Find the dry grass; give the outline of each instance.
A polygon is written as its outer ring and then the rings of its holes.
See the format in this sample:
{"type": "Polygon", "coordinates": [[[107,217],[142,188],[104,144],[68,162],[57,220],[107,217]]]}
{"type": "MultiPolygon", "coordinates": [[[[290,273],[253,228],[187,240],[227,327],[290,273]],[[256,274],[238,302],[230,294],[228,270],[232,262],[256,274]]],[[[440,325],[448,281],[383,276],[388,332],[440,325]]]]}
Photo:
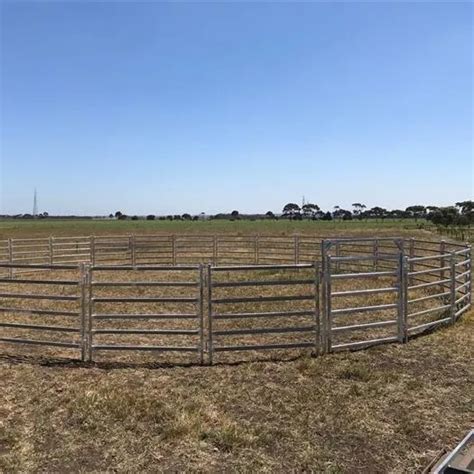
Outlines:
{"type": "MultiPolygon", "coordinates": [[[[186,365],[163,365],[165,359],[152,353],[98,354],[99,362],[90,366],[65,359],[66,351],[39,347],[15,348],[3,345],[0,360],[0,472],[21,472],[257,471],[370,472],[419,472],[443,448],[451,448],[473,424],[472,399],[472,376],[474,312],[470,311],[455,325],[413,340],[404,345],[396,344],[314,358],[309,355],[297,357],[295,352],[264,354],[271,361],[239,362],[256,354],[221,354],[213,367],[186,365]]],[[[393,294],[383,294],[379,296],[340,298],[336,307],[393,302],[393,294]]],[[[221,289],[217,297],[266,295],[275,289],[245,287],[237,290],[221,289]]],[[[137,307],[103,303],[102,311],[137,312],[137,307]]],[[[281,286],[278,290],[283,294],[311,292],[311,287],[303,285],[298,288],[281,286]]],[[[107,276],[115,280],[143,279],[143,275],[125,272],[107,276]]],[[[157,288],[127,290],[129,296],[157,295],[157,288]]],[[[56,318],[41,318],[42,323],[73,325],[78,321],[56,318]]],[[[352,282],[341,281],[333,290],[361,289],[352,282]]],[[[392,286],[393,280],[381,280],[363,283],[375,287],[392,286]]],[[[224,321],[222,328],[244,327],[250,322],[224,321]]],[[[394,310],[369,316],[377,320],[394,318],[394,310]]],[[[100,295],[118,296],[124,289],[100,289],[100,295]]],[[[223,273],[221,279],[258,278],[256,274],[236,276],[223,273]]],[[[78,278],[68,272],[59,272],[47,278],[78,278]]],[[[72,309],[77,303],[54,303],[55,308],[72,309]]],[[[288,327],[288,320],[275,318],[271,324],[288,327]]],[[[28,288],[9,284],[8,291],[21,292],[28,288]]],[[[148,336],[130,336],[129,341],[144,342],[148,336]]],[[[350,323],[371,321],[355,314],[350,323]]],[[[312,307],[313,302],[300,302],[297,310],[312,307]]],[[[35,323],[35,316],[25,315],[23,322],[35,323]]],[[[144,311],[166,311],[151,304],[144,311]]],[[[228,305],[226,312],[243,310],[235,305],[228,305]]],[[[177,275],[163,273],[161,278],[175,280],[177,275]]],[[[190,289],[177,289],[174,294],[187,295],[190,289]]],[[[72,294],[77,290],[63,287],[62,294],[72,294]]],[[[283,309],[272,302],[265,310],[283,309]]],[[[284,278],[277,271],[265,278],[284,278]]],[[[120,336],[105,336],[104,340],[117,341],[120,336]]],[[[257,336],[249,336],[246,342],[257,342],[257,336]]],[[[45,288],[39,285],[33,291],[44,292],[45,288]]],[[[19,300],[18,307],[32,303],[19,300]]],[[[40,301],[39,305],[45,309],[49,303],[40,301]]],[[[251,324],[264,325],[266,321],[260,320],[251,324]]],[[[118,320],[115,327],[127,327],[118,320]]],[[[153,320],[144,327],[155,327],[153,320]]],[[[17,318],[6,313],[3,318],[17,318]]]]}
{"type": "Polygon", "coordinates": [[[104,366],[86,367],[60,360],[3,358],[0,367],[3,389],[1,393],[0,467],[3,472],[177,471],[181,470],[220,471],[273,471],[304,470],[331,472],[419,472],[441,448],[452,446],[472,424],[472,373],[469,368],[473,357],[473,312],[458,324],[402,345],[384,346],[363,351],[316,358],[304,357],[288,362],[266,362],[208,367],[133,368],[104,366]]]}

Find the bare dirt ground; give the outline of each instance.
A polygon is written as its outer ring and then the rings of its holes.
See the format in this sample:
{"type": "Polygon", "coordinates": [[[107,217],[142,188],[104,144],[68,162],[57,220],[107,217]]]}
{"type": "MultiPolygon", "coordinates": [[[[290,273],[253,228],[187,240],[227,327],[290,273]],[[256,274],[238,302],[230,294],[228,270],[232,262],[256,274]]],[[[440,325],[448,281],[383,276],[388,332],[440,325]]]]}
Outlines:
{"type": "Polygon", "coordinates": [[[404,345],[396,344],[350,353],[342,353],[316,358],[306,356],[287,361],[220,364],[212,367],[139,365],[100,363],[90,367],[56,358],[2,356],[0,363],[2,385],[0,408],[0,468],[2,472],[181,471],[239,471],[390,472],[420,472],[442,448],[452,448],[472,425],[474,314],[470,311],[455,325],[413,340],[404,345]]]}

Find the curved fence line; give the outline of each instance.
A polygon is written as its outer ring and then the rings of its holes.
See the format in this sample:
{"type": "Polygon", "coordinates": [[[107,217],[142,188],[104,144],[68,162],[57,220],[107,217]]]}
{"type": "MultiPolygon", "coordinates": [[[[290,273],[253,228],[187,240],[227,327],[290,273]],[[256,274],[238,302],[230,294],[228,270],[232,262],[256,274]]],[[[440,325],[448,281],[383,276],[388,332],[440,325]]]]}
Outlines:
{"type": "Polygon", "coordinates": [[[17,239],[8,241],[6,257],[0,264],[0,343],[78,350],[82,360],[96,360],[106,354],[127,353],[176,353],[189,362],[212,363],[218,359],[267,350],[295,353],[302,350],[320,354],[393,342],[404,343],[411,337],[444,324],[453,323],[471,307],[472,261],[470,246],[454,242],[405,239],[396,237],[323,239],[299,236],[285,237],[237,236],[130,236],[124,237],[101,237],[60,238],[40,239],[17,239]],[[163,241],[171,250],[162,258],[163,241]],[[43,258],[44,247],[47,261],[38,261],[37,249],[43,258]],[[143,262],[144,254],[155,256],[143,262]],[[25,255],[33,255],[32,261],[25,261],[25,255]]]}

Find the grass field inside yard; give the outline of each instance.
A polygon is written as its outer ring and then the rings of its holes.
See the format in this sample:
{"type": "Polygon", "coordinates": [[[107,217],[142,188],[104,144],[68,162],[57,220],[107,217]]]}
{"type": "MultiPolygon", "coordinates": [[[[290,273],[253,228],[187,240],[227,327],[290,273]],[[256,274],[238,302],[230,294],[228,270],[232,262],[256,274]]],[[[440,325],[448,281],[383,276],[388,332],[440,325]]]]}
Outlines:
{"type": "MultiPolygon", "coordinates": [[[[152,358],[132,364],[126,358],[89,364],[68,360],[57,353],[43,349],[12,351],[10,346],[0,346],[0,472],[142,472],[155,471],[270,472],[307,471],[337,473],[384,473],[419,472],[444,449],[452,449],[473,425],[472,394],[474,390],[472,367],[474,351],[474,313],[470,310],[456,324],[411,340],[406,344],[392,344],[359,351],[312,357],[308,354],[274,359],[249,362],[220,362],[211,367],[185,364],[166,365],[152,358]]],[[[319,236],[388,235],[436,237],[406,221],[365,222],[223,221],[185,222],[163,221],[99,221],[13,220],[0,222],[0,238],[31,236],[148,233],[248,233],[275,234],[312,233],[319,236]]]]}
{"type": "Polygon", "coordinates": [[[315,234],[334,235],[367,232],[384,232],[409,232],[423,227],[425,221],[408,219],[400,220],[387,219],[378,221],[374,220],[362,221],[357,220],[349,221],[323,221],[257,220],[234,220],[177,221],[159,220],[150,221],[142,220],[135,221],[129,220],[101,219],[94,220],[90,219],[1,219],[0,224],[0,239],[9,238],[21,238],[29,236],[40,237],[48,236],[77,235],[126,234],[156,233],[215,234],[223,233],[285,235],[292,234],[315,234]]]}

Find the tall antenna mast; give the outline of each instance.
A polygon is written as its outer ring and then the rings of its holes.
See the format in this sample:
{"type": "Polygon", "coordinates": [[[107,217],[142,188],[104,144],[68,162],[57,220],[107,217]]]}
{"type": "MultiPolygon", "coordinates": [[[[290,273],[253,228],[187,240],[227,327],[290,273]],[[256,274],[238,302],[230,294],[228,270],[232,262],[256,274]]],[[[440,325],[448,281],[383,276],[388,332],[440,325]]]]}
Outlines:
{"type": "Polygon", "coordinates": [[[35,218],[38,214],[38,210],[37,195],[37,191],[35,187],[34,192],[33,210],[33,215],[35,218]]]}
{"type": "Polygon", "coordinates": [[[302,208],[305,204],[305,197],[303,194],[302,199],[302,208]]]}

